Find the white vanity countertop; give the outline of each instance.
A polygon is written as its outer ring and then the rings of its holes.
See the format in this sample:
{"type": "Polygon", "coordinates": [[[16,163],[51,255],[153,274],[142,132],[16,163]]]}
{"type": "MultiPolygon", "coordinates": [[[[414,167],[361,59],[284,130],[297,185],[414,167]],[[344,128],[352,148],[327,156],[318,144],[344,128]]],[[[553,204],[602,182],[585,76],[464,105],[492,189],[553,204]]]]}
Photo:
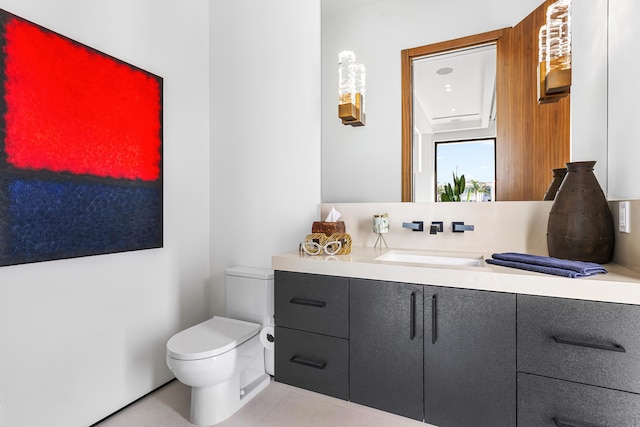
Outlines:
{"type": "MultiPolygon", "coordinates": [[[[350,255],[330,256],[322,255],[312,256],[293,251],[279,254],[272,257],[272,268],[276,270],[400,282],[513,293],[622,303],[640,305],[640,274],[615,264],[604,264],[609,273],[574,279],[487,264],[483,267],[468,267],[424,265],[399,262],[379,261],[374,259],[387,252],[399,248],[379,249],[364,247],[353,247],[350,255]]],[[[491,254],[456,253],[457,256],[482,256],[486,259],[491,258],[491,254]]],[[[435,255],[455,255],[448,253],[428,252],[435,255]]]]}

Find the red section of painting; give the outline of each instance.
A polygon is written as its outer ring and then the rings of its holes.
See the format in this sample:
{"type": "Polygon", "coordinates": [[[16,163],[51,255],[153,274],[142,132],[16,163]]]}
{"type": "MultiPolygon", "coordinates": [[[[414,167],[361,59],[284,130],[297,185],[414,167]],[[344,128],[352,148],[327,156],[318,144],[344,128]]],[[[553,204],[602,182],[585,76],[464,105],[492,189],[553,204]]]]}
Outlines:
{"type": "Polygon", "coordinates": [[[27,22],[13,18],[6,24],[5,67],[5,100],[7,108],[5,142],[7,161],[17,168],[52,171],[124,179],[156,180],[160,177],[161,140],[160,119],[161,97],[158,81],[143,72],[27,22]]]}

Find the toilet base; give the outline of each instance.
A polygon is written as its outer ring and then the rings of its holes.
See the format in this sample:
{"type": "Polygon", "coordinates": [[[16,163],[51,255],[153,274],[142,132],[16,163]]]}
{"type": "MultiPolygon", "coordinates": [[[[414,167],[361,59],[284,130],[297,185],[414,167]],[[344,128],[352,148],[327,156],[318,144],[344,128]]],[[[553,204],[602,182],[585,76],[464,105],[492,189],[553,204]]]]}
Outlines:
{"type": "Polygon", "coordinates": [[[269,385],[271,377],[265,373],[261,375],[244,387],[240,387],[240,375],[236,375],[223,383],[209,387],[192,387],[191,393],[190,420],[191,423],[199,426],[209,426],[220,423],[236,412],[257,394],[269,385]]]}

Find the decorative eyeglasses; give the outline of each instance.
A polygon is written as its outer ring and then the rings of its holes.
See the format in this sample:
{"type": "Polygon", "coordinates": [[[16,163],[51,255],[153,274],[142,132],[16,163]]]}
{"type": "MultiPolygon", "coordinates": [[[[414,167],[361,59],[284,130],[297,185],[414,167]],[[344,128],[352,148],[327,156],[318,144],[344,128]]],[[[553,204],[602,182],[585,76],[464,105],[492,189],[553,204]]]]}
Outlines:
{"type": "Polygon", "coordinates": [[[350,253],[352,244],[351,236],[346,233],[334,233],[329,236],[323,233],[313,233],[306,236],[305,241],[300,244],[300,248],[308,255],[321,255],[323,252],[328,255],[345,255],[350,253]]]}
{"type": "Polygon", "coordinates": [[[323,251],[328,255],[333,255],[337,254],[340,250],[342,246],[341,241],[330,241],[322,245],[315,241],[311,240],[302,243],[302,248],[307,254],[312,255],[319,255],[323,251]]]}

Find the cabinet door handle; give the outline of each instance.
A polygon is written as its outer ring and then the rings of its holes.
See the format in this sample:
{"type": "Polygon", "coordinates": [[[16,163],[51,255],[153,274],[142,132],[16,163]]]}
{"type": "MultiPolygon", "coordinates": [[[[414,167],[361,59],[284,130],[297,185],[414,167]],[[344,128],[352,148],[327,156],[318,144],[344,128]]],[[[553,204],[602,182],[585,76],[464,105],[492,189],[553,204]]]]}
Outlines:
{"type": "Polygon", "coordinates": [[[435,344],[437,340],[437,295],[433,295],[432,298],[432,344],[435,344]]]}
{"type": "Polygon", "coordinates": [[[326,366],[326,362],[313,360],[295,355],[288,360],[292,363],[298,364],[304,366],[323,370],[326,366]]]}
{"type": "Polygon", "coordinates": [[[412,292],[410,298],[410,315],[411,319],[410,324],[410,340],[414,339],[416,335],[416,297],[415,292],[412,292]]]}
{"type": "Polygon", "coordinates": [[[326,302],[320,301],[311,300],[299,298],[292,298],[289,302],[289,303],[294,304],[308,306],[318,308],[323,308],[326,306],[326,302]]]}
{"type": "Polygon", "coordinates": [[[578,424],[570,423],[567,422],[560,419],[561,418],[554,417],[553,420],[556,426],[557,427],[580,427],[578,424]]]}
{"type": "Polygon", "coordinates": [[[587,342],[571,340],[562,338],[556,336],[552,336],[552,337],[556,343],[577,346],[585,347],[604,350],[625,353],[626,349],[622,346],[618,344],[604,344],[587,342]]]}

